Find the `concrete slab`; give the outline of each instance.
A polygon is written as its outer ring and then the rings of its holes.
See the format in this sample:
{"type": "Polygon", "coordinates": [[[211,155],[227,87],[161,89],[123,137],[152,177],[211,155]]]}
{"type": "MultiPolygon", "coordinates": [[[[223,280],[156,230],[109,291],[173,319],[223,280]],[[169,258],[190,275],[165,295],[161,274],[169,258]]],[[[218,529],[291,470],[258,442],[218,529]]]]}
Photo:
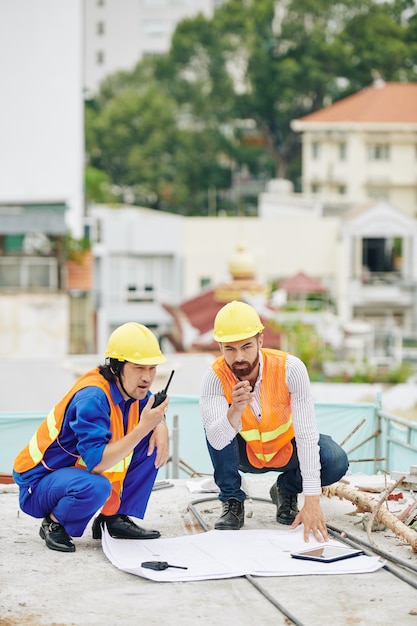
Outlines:
{"type": "MultiPolygon", "coordinates": [[[[400,623],[405,626],[417,625],[417,616],[409,614],[417,605],[415,588],[383,569],[372,574],[328,576],[305,576],[249,579],[250,577],[186,583],[155,583],[119,570],[113,566],[103,553],[100,542],[91,539],[91,524],[82,538],[76,539],[76,553],[64,554],[48,550],[38,534],[40,521],[29,517],[19,511],[16,485],[0,485],[0,626],[86,626],[122,622],[190,626],[228,625],[251,626],[258,623],[282,625],[293,623],[303,626],[322,626],[328,624],[364,626],[400,623]]],[[[164,538],[203,532],[188,505],[204,498],[205,502],[193,505],[211,529],[220,511],[220,506],[215,494],[191,494],[184,480],[170,480],[172,487],[160,489],[153,492],[143,526],[159,528],[164,538]]],[[[323,498],[322,504],[328,524],[364,541],[368,541],[362,515],[354,515],[355,508],[350,501],[323,498]]],[[[275,521],[275,508],[272,503],[247,499],[245,529],[279,528],[275,521]]],[[[372,534],[380,549],[413,566],[417,567],[417,555],[388,530],[372,534]]],[[[250,497],[268,499],[271,476],[246,476],[250,497]]],[[[401,570],[417,586],[417,574],[401,570]]]]}

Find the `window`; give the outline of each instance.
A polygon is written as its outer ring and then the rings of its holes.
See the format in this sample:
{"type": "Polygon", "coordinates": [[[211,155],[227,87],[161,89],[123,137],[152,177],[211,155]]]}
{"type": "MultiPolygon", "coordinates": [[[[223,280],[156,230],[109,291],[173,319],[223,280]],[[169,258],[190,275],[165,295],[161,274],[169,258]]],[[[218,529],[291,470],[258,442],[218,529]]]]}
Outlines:
{"type": "Polygon", "coordinates": [[[1,246],[2,250],[2,254],[9,255],[20,255],[23,250],[24,239],[24,235],[6,235],[1,237],[2,241],[2,245],[1,246]]]}
{"type": "Polygon", "coordinates": [[[347,151],[347,146],[345,142],[342,142],[338,144],[339,160],[342,161],[346,161],[347,151]]]}
{"type": "Polygon", "coordinates": [[[320,185],[316,183],[312,183],[311,186],[311,192],[314,194],[318,194],[320,191],[320,185]]]}
{"type": "Polygon", "coordinates": [[[211,279],[208,277],[201,277],[200,280],[200,288],[203,289],[208,286],[211,285],[211,279]]]}
{"type": "Polygon", "coordinates": [[[56,290],[58,286],[58,263],[55,258],[37,257],[2,257],[0,260],[0,288],[28,291],[35,290],[56,290]]]}
{"type": "Polygon", "coordinates": [[[157,37],[171,34],[174,30],[174,26],[171,21],[155,20],[147,20],[143,22],[143,32],[148,36],[153,36],[157,37]]]}
{"type": "Polygon", "coordinates": [[[379,273],[384,273],[398,271],[401,266],[403,251],[402,238],[394,237],[386,238],[364,238],[362,241],[362,265],[370,274],[379,273]]]}
{"type": "Polygon", "coordinates": [[[389,191],[387,188],[383,188],[373,187],[375,188],[370,188],[368,191],[368,196],[369,198],[380,199],[389,200],[389,191]]]}
{"type": "Polygon", "coordinates": [[[372,144],[368,145],[368,160],[389,160],[389,144],[376,143],[378,144],[372,144]]]}
{"type": "Polygon", "coordinates": [[[172,256],[146,256],[134,255],[132,256],[112,256],[109,265],[109,298],[113,301],[123,302],[128,301],[153,301],[158,297],[170,297],[175,291],[175,276],[172,256]]]}
{"type": "Polygon", "coordinates": [[[96,52],[96,62],[99,66],[100,65],[104,64],[105,60],[105,56],[104,51],[100,51],[102,50],[96,52]]]}
{"type": "Polygon", "coordinates": [[[96,23],[96,31],[97,35],[101,35],[105,34],[105,22],[101,21],[96,23]]]}
{"type": "Polygon", "coordinates": [[[339,185],[338,188],[338,194],[341,195],[345,195],[346,193],[346,186],[344,185],[339,185]]]}
{"type": "Polygon", "coordinates": [[[320,154],[320,143],[318,142],[312,142],[311,147],[312,160],[316,160],[319,158],[320,154]]]}
{"type": "Polygon", "coordinates": [[[144,5],[150,7],[158,7],[167,6],[167,0],[144,0],[144,5]]]}

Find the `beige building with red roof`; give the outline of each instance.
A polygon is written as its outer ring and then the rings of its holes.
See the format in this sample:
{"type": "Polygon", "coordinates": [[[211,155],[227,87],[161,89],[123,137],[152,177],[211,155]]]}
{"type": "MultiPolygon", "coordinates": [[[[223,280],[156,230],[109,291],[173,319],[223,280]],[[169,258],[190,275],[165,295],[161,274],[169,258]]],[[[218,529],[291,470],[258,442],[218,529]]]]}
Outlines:
{"type": "Polygon", "coordinates": [[[382,199],[414,218],[417,213],[417,83],[386,83],[379,81],[374,85],[320,110],[292,122],[292,129],[302,133],[302,183],[304,192],[323,200],[324,205],[340,212],[371,199],[382,199]]]}

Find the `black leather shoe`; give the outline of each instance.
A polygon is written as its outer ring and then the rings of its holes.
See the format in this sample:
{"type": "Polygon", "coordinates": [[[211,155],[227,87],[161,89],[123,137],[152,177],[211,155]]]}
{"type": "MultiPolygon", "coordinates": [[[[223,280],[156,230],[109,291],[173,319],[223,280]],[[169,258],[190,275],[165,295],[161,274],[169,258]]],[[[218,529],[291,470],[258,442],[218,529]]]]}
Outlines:
{"type": "Polygon", "coordinates": [[[291,525],[294,521],[296,516],[299,512],[297,502],[297,494],[285,494],[279,491],[277,484],[275,482],[270,491],[270,495],[273,502],[277,507],[276,521],[282,524],[291,525]]]}
{"type": "Polygon", "coordinates": [[[62,525],[54,521],[48,516],[42,521],[39,533],[41,538],[45,540],[47,547],[53,550],[64,552],[74,552],[76,548],[71,538],[67,533],[62,525]]]}
{"type": "Polygon", "coordinates": [[[155,539],[160,537],[160,532],[156,530],[149,530],[140,527],[131,520],[127,515],[117,514],[110,516],[106,516],[99,514],[94,520],[92,528],[92,535],[94,539],[101,539],[103,525],[106,524],[107,529],[111,537],[118,539],[155,539]]]}
{"type": "Polygon", "coordinates": [[[233,498],[223,502],[223,510],[221,515],[215,523],[214,528],[218,530],[239,530],[244,524],[244,503],[233,498]]]}

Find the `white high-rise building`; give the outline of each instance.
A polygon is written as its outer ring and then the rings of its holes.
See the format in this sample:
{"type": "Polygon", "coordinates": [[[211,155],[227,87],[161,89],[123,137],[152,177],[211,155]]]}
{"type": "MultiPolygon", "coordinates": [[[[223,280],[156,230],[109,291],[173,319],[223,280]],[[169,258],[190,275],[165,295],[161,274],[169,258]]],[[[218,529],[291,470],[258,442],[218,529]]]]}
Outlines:
{"type": "Polygon", "coordinates": [[[84,204],[83,181],[84,158],[83,95],[82,0],[1,0],[0,5],[0,112],[0,204],[9,206],[9,216],[3,218],[2,233],[14,234],[12,230],[4,230],[15,214],[19,216],[20,232],[58,232],[48,230],[53,220],[62,221],[64,213],[66,224],[60,226],[61,231],[67,227],[75,237],[81,235],[84,204]],[[23,216],[28,205],[37,207],[23,216]]]}
{"type": "Polygon", "coordinates": [[[104,78],[117,70],[131,70],[142,57],[168,52],[172,35],[178,22],[184,18],[196,16],[199,12],[210,18],[215,7],[222,3],[217,0],[84,0],[85,75],[84,80],[87,97],[96,91],[104,78]]]}

